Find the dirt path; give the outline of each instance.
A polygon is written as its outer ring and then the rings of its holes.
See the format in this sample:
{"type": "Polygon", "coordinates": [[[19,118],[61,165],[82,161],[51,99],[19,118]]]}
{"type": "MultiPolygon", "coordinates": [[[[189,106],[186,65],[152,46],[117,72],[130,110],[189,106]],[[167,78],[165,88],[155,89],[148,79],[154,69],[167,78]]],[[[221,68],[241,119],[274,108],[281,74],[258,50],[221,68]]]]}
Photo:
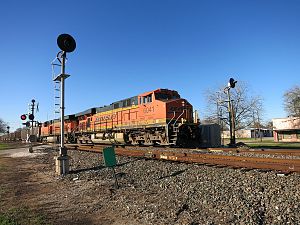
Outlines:
{"type": "MultiPolygon", "coordinates": [[[[54,155],[51,151],[46,154],[36,153],[32,155],[28,154],[27,149],[16,149],[3,151],[0,156],[0,213],[5,213],[12,210],[21,210],[25,209],[31,215],[22,215],[26,217],[38,217],[43,216],[44,220],[36,224],[128,224],[129,222],[124,219],[118,219],[117,212],[111,212],[101,208],[96,209],[94,207],[92,212],[88,209],[97,204],[94,196],[106,194],[110,195],[109,190],[97,190],[96,193],[93,189],[89,190],[89,185],[83,185],[78,182],[69,182],[69,180],[59,179],[54,172],[54,155]],[[82,195],[83,191],[86,194],[82,195]]],[[[29,225],[33,222],[27,218],[21,218],[23,221],[27,221],[29,225]]]]}

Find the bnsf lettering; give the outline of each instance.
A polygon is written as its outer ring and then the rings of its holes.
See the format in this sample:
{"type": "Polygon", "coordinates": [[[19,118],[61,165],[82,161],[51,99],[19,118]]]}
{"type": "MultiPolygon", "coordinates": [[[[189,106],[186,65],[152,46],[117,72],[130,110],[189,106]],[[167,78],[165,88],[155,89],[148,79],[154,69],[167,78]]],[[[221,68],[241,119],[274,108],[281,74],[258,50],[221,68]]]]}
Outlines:
{"type": "Polygon", "coordinates": [[[116,119],[116,114],[112,114],[114,115],[106,115],[96,118],[96,121],[103,121],[112,120],[116,119]]]}

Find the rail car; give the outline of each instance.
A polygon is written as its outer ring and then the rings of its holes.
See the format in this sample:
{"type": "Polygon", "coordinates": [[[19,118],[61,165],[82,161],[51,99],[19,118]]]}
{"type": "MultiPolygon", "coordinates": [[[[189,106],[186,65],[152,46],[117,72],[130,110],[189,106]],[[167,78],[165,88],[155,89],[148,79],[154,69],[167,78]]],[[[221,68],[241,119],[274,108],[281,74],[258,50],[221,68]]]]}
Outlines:
{"type": "MultiPolygon", "coordinates": [[[[157,89],[133,97],[124,99],[103,107],[92,108],[76,114],[65,117],[65,128],[66,142],[73,143],[112,143],[120,145],[122,144],[139,145],[162,145],[185,146],[199,146],[200,136],[199,121],[194,121],[193,112],[193,106],[185,99],[181,98],[177,91],[165,89],[157,89]]],[[[43,122],[40,136],[41,140],[52,142],[59,140],[60,132],[60,125],[58,120],[43,122]]]]}
{"type": "MultiPolygon", "coordinates": [[[[47,121],[43,123],[42,124],[40,130],[39,138],[41,142],[48,142],[52,143],[55,142],[59,142],[61,130],[60,126],[60,122],[59,118],[54,120],[47,121]]],[[[73,132],[77,129],[78,123],[78,122],[74,115],[67,115],[69,116],[65,116],[64,125],[64,131],[66,138],[66,142],[69,143],[73,143],[76,141],[75,136],[75,132],[73,132]]]]}
{"type": "Polygon", "coordinates": [[[8,134],[1,135],[0,137],[0,141],[27,141],[31,140],[29,138],[31,134],[33,134],[35,138],[34,139],[36,142],[36,139],[39,140],[39,138],[41,131],[39,126],[35,127],[34,126],[33,130],[30,128],[26,127],[20,128],[15,131],[8,134]]]}

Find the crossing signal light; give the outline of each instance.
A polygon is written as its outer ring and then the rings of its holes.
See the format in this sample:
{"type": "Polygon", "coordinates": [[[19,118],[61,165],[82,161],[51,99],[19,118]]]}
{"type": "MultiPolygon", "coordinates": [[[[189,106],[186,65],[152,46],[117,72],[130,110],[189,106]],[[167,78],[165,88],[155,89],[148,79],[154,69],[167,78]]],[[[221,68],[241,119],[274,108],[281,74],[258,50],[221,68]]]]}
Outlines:
{"type": "Polygon", "coordinates": [[[30,122],[27,121],[27,122],[21,124],[24,125],[27,127],[30,127],[30,122]]]}
{"type": "Polygon", "coordinates": [[[22,115],[21,116],[21,120],[26,120],[26,118],[27,118],[25,114],[24,114],[22,115]]]}
{"type": "Polygon", "coordinates": [[[34,120],[34,115],[33,114],[29,114],[29,120],[34,120]]]}
{"type": "Polygon", "coordinates": [[[228,85],[230,88],[234,88],[236,83],[238,82],[236,81],[232,78],[230,78],[229,81],[228,85]]]}

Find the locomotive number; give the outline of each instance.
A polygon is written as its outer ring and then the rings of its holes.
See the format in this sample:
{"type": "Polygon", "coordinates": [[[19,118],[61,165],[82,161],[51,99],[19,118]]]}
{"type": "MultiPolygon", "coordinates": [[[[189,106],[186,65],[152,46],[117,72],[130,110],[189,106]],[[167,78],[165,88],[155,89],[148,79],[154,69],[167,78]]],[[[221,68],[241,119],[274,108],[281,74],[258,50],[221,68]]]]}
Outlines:
{"type": "Polygon", "coordinates": [[[144,109],[143,108],[143,112],[146,114],[147,113],[154,113],[155,109],[154,111],[154,106],[150,107],[148,107],[144,109]]]}

